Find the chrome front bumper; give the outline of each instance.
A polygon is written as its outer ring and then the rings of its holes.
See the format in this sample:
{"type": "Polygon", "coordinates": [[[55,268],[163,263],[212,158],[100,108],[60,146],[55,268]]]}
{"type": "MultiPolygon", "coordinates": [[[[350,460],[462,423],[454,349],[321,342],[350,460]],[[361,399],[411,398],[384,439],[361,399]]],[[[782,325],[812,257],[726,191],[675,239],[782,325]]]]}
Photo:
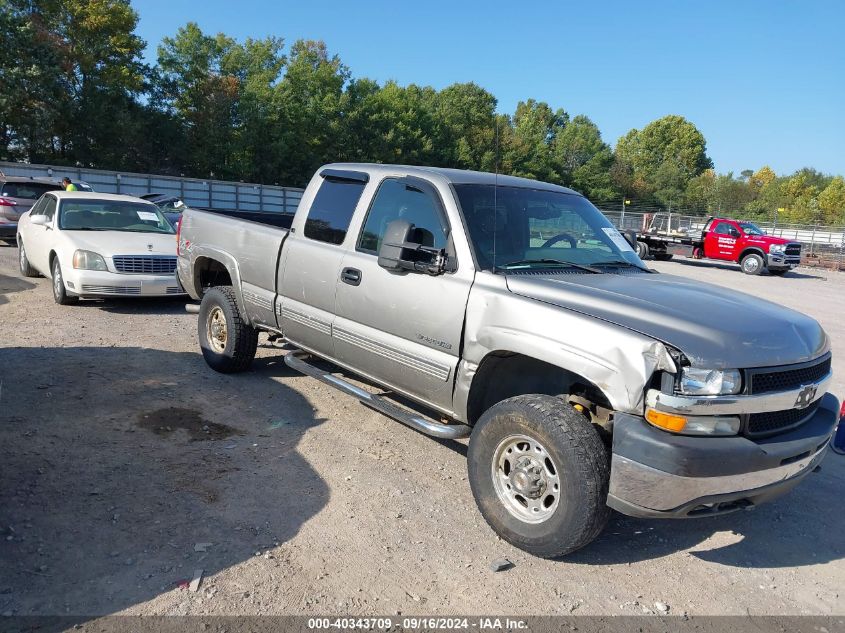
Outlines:
{"type": "Polygon", "coordinates": [[[792,268],[800,264],[800,255],[797,256],[793,255],[786,255],[783,253],[777,253],[771,254],[771,253],[767,255],[767,268],[792,268]]]}
{"type": "Polygon", "coordinates": [[[615,423],[608,505],[625,514],[641,517],[681,518],[723,513],[759,504],[787,492],[823,460],[839,416],[839,400],[827,393],[810,419],[799,427],[774,437],[756,441],[741,436],[723,437],[680,436],[653,427],[641,418],[622,414],[615,423]]]}

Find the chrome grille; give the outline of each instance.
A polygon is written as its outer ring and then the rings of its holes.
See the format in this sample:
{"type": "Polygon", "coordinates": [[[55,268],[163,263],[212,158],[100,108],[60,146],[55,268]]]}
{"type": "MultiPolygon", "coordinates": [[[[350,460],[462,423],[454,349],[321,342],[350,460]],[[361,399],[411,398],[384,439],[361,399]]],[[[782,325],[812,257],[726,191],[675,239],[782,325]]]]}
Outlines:
{"type": "Polygon", "coordinates": [[[793,390],[805,385],[817,382],[829,373],[831,369],[831,356],[828,354],[819,359],[799,365],[790,365],[779,367],[760,368],[748,370],[749,386],[749,393],[754,394],[793,390]]]}
{"type": "Polygon", "coordinates": [[[120,255],[112,258],[116,271],[121,273],[138,274],[173,274],[176,268],[177,260],[175,256],[166,256],[146,255],[142,256],[128,255],[120,255]]]}
{"type": "Polygon", "coordinates": [[[119,286],[89,285],[82,285],[82,293],[110,294],[137,295],[141,295],[141,290],[140,286],[135,287],[119,286]]]}
{"type": "Polygon", "coordinates": [[[750,414],[746,424],[746,436],[764,436],[787,430],[800,425],[814,413],[820,404],[820,400],[816,400],[809,407],[802,409],[792,409],[779,411],[750,414]]]}

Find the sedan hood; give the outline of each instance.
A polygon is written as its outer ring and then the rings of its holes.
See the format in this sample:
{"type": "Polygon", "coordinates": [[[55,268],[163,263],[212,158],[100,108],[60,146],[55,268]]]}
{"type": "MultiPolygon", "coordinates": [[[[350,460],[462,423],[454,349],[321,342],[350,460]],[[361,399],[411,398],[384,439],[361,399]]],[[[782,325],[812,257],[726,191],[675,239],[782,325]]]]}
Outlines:
{"type": "Polygon", "coordinates": [[[63,231],[63,233],[70,238],[76,248],[93,251],[107,257],[118,255],[163,255],[176,256],[176,240],[174,234],[147,233],[120,231],[71,231],[63,231]]]}
{"type": "Polygon", "coordinates": [[[814,319],[776,304],[738,292],[672,275],[640,273],[628,274],[584,274],[568,272],[560,274],[516,274],[507,276],[508,289],[513,293],[601,319],[657,339],[683,352],[694,366],[709,368],[747,368],[797,363],[813,359],[827,351],[829,345],[826,333],[814,319]]]}

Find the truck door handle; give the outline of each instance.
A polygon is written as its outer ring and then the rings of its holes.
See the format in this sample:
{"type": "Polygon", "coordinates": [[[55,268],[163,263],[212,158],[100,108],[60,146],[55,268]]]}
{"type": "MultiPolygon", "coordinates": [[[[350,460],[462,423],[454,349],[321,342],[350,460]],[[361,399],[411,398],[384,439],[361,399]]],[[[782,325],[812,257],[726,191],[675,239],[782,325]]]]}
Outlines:
{"type": "Polygon", "coordinates": [[[362,278],[362,274],[360,270],[353,268],[346,267],[342,270],[341,275],[341,279],[343,282],[353,286],[357,286],[360,285],[362,278]]]}

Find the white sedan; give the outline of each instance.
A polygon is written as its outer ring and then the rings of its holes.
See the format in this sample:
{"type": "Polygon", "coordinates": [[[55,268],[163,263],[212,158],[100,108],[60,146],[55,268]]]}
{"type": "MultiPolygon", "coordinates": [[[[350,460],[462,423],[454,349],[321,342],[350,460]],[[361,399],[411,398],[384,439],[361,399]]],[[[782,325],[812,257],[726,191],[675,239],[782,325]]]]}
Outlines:
{"type": "Polygon", "coordinates": [[[87,192],[58,192],[45,193],[19,221],[17,238],[21,274],[32,277],[39,274],[52,278],[53,294],[56,302],[63,305],[75,302],[81,297],[123,297],[179,295],[184,293],[176,277],[176,242],[174,229],[155,205],[135,197],[87,192]]]}

